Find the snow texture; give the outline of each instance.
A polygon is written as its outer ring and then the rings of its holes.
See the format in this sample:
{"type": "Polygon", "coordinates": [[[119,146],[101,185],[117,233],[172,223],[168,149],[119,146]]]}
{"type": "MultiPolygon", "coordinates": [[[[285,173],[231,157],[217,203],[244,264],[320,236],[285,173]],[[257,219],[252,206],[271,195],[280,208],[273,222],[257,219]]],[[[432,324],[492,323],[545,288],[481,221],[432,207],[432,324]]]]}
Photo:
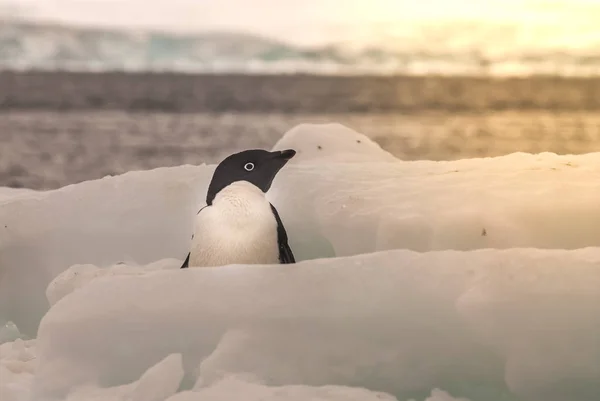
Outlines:
{"type": "Polygon", "coordinates": [[[0,345],[0,400],[5,401],[30,401],[30,396],[36,364],[36,344],[35,340],[24,341],[17,338],[14,342],[6,342],[0,345]]]}
{"type": "MultiPolygon", "coordinates": [[[[361,388],[354,388],[342,386],[329,386],[315,387],[300,385],[294,385],[271,387],[258,383],[252,383],[232,377],[228,377],[209,387],[191,391],[182,392],[168,399],[167,401],[227,401],[236,399],[241,395],[245,395],[244,400],[249,401],[397,401],[393,396],[384,393],[371,391],[361,388]]],[[[455,401],[452,397],[444,399],[433,399],[427,401],[455,401]]]]}
{"type": "Polygon", "coordinates": [[[305,123],[297,126],[288,131],[274,146],[272,150],[294,149],[298,154],[288,163],[293,164],[310,162],[319,163],[348,162],[352,163],[369,162],[399,161],[396,157],[384,150],[376,143],[366,136],[338,123],[318,124],[311,124],[305,123]]]}
{"type": "Polygon", "coordinates": [[[3,201],[14,199],[19,197],[23,197],[37,193],[38,191],[33,190],[24,188],[0,187],[0,205],[3,201]]]}
{"type": "Polygon", "coordinates": [[[84,386],[77,389],[69,395],[66,401],[163,401],[173,395],[178,389],[183,376],[182,361],[181,355],[175,354],[171,354],[150,368],[142,375],[140,379],[132,383],[114,387],[104,388],[93,386],[84,386]]]}
{"type": "Polygon", "coordinates": [[[425,252],[398,250],[344,258],[307,261],[292,266],[233,266],[182,271],[157,271],[139,275],[112,275],[92,281],[54,305],[43,319],[38,337],[39,363],[35,386],[37,394],[62,396],[72,388],[98,382],[110,387],[134,380],[163,357],[175,352],[184,355],[184,369],[193,382],[198,375],[202,387],[212,386],[232,374],[250,374],[271,387],[299,383],[312,386],[332,384],[363,387],[390,393],[402,400],[438,387],[471,396],[469,387],[485,382],[499,394],[509,392],[518,400],[591,400],[600,395],[600,251],[596,248],[569,251],[528,249],[425,252]]]}
{"type": "Polygon", "coordinates": [[[600,153],[576,156],[513,154],[504,157],[443,162],[394,160],[358,133],[338,125],[304,125],[291,130],[276,146],[300,148],[302,158],[282,169],[267,197],[279,210],[299,264],[284,266],[234,266],[179,270],[179,264],[188,252],[194,216],[203,201],[214,166],[184,166],[131,173],[42,192],[0,191],[0,220],[0,396],[11,401],[165,400],[232,399],[235,389],[251,394],[249,399],[369,399],[505,401],[588,401],[600,399],[600,187],[600,153]]]}
{"type": "MultiPolygon", "coordinates": [[[[434,250],[526,247],[573,249],[600,245],[600,208],[600,187],[594,182],[600,171],[599,154],[576,156],[513,154],[504,157],[440,162],[433,161],[365,163],[305,163],[286,166],[275,179],[269,198],[278,209],[288,231],[292,248],[299,260],[336,256],[347,256],[390,249],[404,248],[422,252],[434,250]]],[[[194,215],[204,202],[205,193],[214,165],[165,168],[142,172],[133,172],[5,201],[0,209],[0,293],[0,322],[12,320],[23,333],[34,338],[39,320],[49,307],[45,294],[47,285],[60,273],[75,264],[92,264],[103,268],[125,260],[142,265],[166,258],[183,259],[189,250],[194,215]]]]}
{"type": "Polygon", "coordinates": [[[165,259],[143,266],[129,266],[123,262],[103,269],[93,265],[74,265],[56,277],[48,286],[46,290],[46,297],[50,305],[53,305],[65,296],[97,278],[115,275],[138,275],[143,274],[149,271],[167,269],[179,269],[181,265],[180,261],[176,259],[165,259]]]}

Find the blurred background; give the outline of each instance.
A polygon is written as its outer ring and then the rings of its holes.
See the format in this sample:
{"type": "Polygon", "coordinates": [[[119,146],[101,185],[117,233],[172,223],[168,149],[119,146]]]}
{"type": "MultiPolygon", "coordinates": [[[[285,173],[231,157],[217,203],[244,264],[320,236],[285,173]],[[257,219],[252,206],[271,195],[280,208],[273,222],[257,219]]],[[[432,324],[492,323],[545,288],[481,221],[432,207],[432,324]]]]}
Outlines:
{"type": "Polygon", "coordinates": [[[446,160],[503,155],[517,151],[574,154],[600,151],[600,0],[269,0],[0,0],[0,186],[48,189],[136,169],[217,162],[230,153],[251,147],[270,148],[286,130],[302,122],[340,122],[367,135],[404,160],[446,160]]]}

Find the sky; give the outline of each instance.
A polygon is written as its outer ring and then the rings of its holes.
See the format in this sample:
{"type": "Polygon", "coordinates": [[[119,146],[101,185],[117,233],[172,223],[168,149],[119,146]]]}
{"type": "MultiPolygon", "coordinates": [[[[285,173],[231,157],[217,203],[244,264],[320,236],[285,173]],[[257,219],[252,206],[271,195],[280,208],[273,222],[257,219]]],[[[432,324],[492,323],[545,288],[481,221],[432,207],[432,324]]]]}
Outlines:
{"type": "Polygon", "coordinates": [[[19,8],[24,15],[48,21],[84,26],[111,26],[136,29],[155,29],[185,32],[194,32],[215,30],[238,31],[283,38],[299,44],[308,44],[327,38],[367,35],[384,30],[389,33],[399,32],[411,25],[429,23],[451,23],[455,21],[478,21],[493,24],[515,24],[531,26],[555,27],[566,31],[585,25],[596,26],[600,20],[600,0],[372,0],[0,0],[0,4],[10,4],[19,8]]]}

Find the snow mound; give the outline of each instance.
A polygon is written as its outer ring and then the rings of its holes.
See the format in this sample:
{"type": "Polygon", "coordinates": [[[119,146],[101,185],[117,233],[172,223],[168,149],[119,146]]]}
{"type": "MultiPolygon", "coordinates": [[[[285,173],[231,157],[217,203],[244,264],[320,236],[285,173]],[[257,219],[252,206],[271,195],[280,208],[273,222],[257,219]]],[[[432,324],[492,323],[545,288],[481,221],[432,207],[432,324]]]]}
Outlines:
{"type": "Polygon", "coordinates": [[[379,145],[363,134],[338,123],[316,124],[304,123],[291,129],[274,145],[273,150],[295,149],[298,154],[289,162],[293,164],[307,162],[350,162],[354,163],[363,162],[395,162],[399,160],[388,152],[382,149],[379,145]]]}
{"type": "Polygon", "coordinates": [[[429,397],[424,401],[470,401],[464,398],[455,398],[453,397],[449,394],[448,393],[438,389],[434,389],[436,390],[433,390],[430,397],[429,397]]]}
{"type": "Polygon", "coordinates": [[[173,354],[166,357],[155,365],[150,368],[142,375],[140,379],[132,383],[120,386],[106,388],[98,387],[91,385],[87,386],[83,386],[70,393],[65,401],[163,401],[176,393],[183,377],[182,362],[181,355],[173,354]]]}
{"type": "Polygon", "coordinates": [[[182,263],[176,259],[169,259],[167,260],[162,260],[143,266],[129,266],[124,263],[119,263],[107,268],[100,268],[91,264],[85,265],[76,265],[72,266],[54,279],[48,286],[46,292],[46,296],[51,306],[67,295],[97,278],[115,275],[139,275],[150,271],[168,269],[179,269],[182,263]]]}
{"type": "Polygon", "coordinates": [[[183,166],[171,169],[159,169],[147,172],[131,172],[120,176],[92,181],[7,201],[0,205],[0,278],[0,322],[12,320],[24,334],[34,337],[41,317],[49,307],[45,293],[48,285],[55,277],[73,265],[89,263],[103,268],[124,261],[142,265],[166,258],[183,258],[187,252],[193,227],[191,218],[196,212],[212,173],[213,167],[183,166]]]}
{"type": "Polygon", "coordinates": [[[0,187],[0,203],[4,201],[24,196],[33,195],[39,193],[39,192],[31,189],[21,188],[4,187],[0,187]]]}
{"type": "MultiPolygon", "coordinates": [[[[600,172],[600,154],[561,156],[546,153],[538,155],[516,154],[496,158],[435,162],[297,163],[285,167],[276,178],[267,198],[277,207],[288,232],[292,249],[299,261],[338,256],[348,256],[400,248],[423,252],[448,249],[465,250],[520,247],[574,249],[600,245],[600,186],[595,184],[600,172]]],[[[189,250],[194,216],[203,203],[214,165],[166,168],[125,174],[7,200],[0,204],[0,300],[0,323],[13,321],[24,335],[35,338],[40,319],[50,306],[45,293],[49,283],[71,266],[89,264],[104,268],[123,261],[141,266],[164,258],[182,260],[189,250]]]]}
{"type": "Polygon", "coordinates": [[[22,336],[17,326],[11,321],[7,321],[4,325],[0,327],[0,344],[13,341],[17,339],[22,337],[22,336]]]}
{"type": "MultiPolygon", "coordinates": [[[[370,391],[362,388],[356,388],[341,386],[327,386],[317,387],[301,385],[275,386],[271,387],[263,384],[247,382],[234,377],[228,377],[209,387],[193,391],[180,392],[166,401],[224,401],[235,400],[241,397],[246,401],[396,401],[395,397],[383,393],[370,391]]],[[[439,399],[439,401],[452,401],[452,397],[447,399],[439,399]]]]}
{"type": "Polygon", "coordinates": [[[0,345],[0,400],[15,401],[30,401],[30,396],[36,364],[36,344],[35,340],[24,341],[19,338],[13,342],[7,342],[0,345]]]}
{"type": "Polygon", "coordinates": [[[299,264],[281,266],[236,266],[179,270],[180,263],[189,250],[194,216],[202,205],[215,165],[185,166],[130,173],[43,192],[0,191],[0,397],[14,401],[176,401],[245,398],[256,399],[361,399],[511,401],[588,401],[600,399],[600,185],[600,153],[576,156],[512,154],[504,157],[443,162],[396,160],[361,134],[336,124],[299,126],[287,133],[274,148],[295,148],[301,152],[276,178],[268,197],[280,212],[299,264]]]}
{"type": "MultiPolygon", "coordinates": [[[[343,258],[311,260],[288,266],[232,266],[202,269],[149,271],[143,274],[114,274],[94,279],[57,302],[42,319],[37,342],[39,362],[34,387],[36,396],[64,397],[73,389],[99,382],[104,387],[120,386],[136,380],[148,369],[171,354],[182,354],[186,382],[198,381],[201,391],[208,391],[232,374],[250,376],[270,387],[292,385],[320,386],[331,385],[360,387],[392,394],[399,400],[426,397],[434,388],[442,388],[454,395],[475,400],[480,386],[489,388],[485,401],[499,400],[548,401],[587,401],[600,398],[600,248],[571,250],[511,249],[507,250],[449,251],[418,253],[406,250],[389,251],[343,258]]],[[[185,394],[180,400],[194,399],[197,394],[185,394]]]]}

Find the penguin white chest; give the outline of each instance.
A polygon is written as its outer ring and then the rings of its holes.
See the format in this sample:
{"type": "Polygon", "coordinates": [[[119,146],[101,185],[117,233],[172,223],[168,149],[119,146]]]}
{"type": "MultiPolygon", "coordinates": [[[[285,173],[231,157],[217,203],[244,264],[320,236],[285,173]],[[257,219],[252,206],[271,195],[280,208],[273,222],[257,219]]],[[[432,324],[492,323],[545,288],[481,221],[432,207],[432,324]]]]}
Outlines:
{"type": "Polygon", "coordinates": [[[198,213],[195,220],[195,230],[190,254],[189,267],[200,267],[221,266],[231,264],[279,264],[279,252],[277,230],[277,222],[268,201],[261,190],[248,182],[240,181],[232,184],[220,191],[213,201],[211,206],[207,206],[198,213]]]}

